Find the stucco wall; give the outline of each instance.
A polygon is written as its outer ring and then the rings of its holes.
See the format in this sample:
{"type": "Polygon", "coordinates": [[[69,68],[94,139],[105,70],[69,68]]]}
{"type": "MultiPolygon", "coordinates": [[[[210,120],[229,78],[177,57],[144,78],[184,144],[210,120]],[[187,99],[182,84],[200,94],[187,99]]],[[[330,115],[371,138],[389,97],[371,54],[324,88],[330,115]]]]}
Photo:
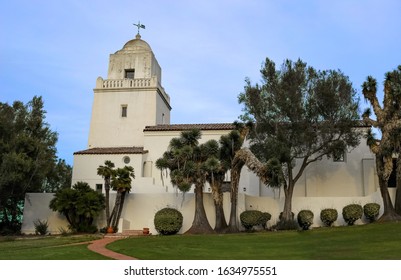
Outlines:
{"type": "MultiPolygon", "coordinates": [[[[125,228],[120,228],[120,231],[124,229],[141,229],[148,226],[153,234],[157,234],[154,228],[153,220],[156,212],[165,207],[172,207],[181,211],[184,218],[184,222],[180,233],[184,232],[191,227],[194,214],[194,193],[188,193],[183,197],[181,193],[170,193],[166,194],[129,194],[126,199],[125,205],[122,214],[124,221],[125,228]]],[[[317,227],[322,226],[320,219],[320,211],[325,208],[334,208],[338,210],[338,219],[334,225],[345,225],[342,215],[342,208],[347,205],[353,203],[357,203],[363,205],[370,202],[375,202],[382,205],[382,201],[379,190],[369,196],[353,197],[295,197],[293,200],[293,211],[296,216],[298,212],[305,209],[310,210],[314,213],[314,223],[311,227],[317,227]]],[[[60,227],[67,228],[67,224],[64,217],[51,211],[48,206],[53,194],[35,194],[29,193],[26,197],[25,203],[22,232],[27,233],[34,233],[34,227],[33,222],[38,219],[44,220],[47,219],[50,225],[49,230],[53,233],[59,233],[60,227]]],[[[257,210],[269,212],[272,216],[271,222],[269,220],[268,226],[275,224],[281,211],[282,211],[284,202],[283,198],[274,199],[270,197],[257,197],[240,194],[238,200],[238,218],[240,213],[246,210],[257,210]]],[[[210,194],[204,194],[204,203],[208,220],[213,228],[215,222],[213,201],[210,194]]],[[[224,209],[227,221],[229,217],[230,198],[227,192],[224,197],[224,209]]],[[[98,219],[97,224],[99,228],[104,226],[104,216],[98,219]]],[[[110,201],[113,206],[115,196],[112,193],[110,201]]],[[[391,196],[394,200],[394,189],[390,189],[391,196]]],[[[357,224],[367,222],[360,219],[357,224]]],[[[383,210],[381,206],[381,214],[383,210]]]]}
{"type": "Polygon", "coordinates": [[[48,229],[50,233],[55,234],[60,233],[60,230],[63,229],[67,230],[69,225],[67,221],[64,216],[57,213],[49,209],[49,204],[51,200],[55,195],[51,193],[27,193],[25,199],[23,217],[21,232],[28,234],[34,234],[35,232],[34,222],[39,219],[42,221],[48,221],[49,227],[48,229]]]}

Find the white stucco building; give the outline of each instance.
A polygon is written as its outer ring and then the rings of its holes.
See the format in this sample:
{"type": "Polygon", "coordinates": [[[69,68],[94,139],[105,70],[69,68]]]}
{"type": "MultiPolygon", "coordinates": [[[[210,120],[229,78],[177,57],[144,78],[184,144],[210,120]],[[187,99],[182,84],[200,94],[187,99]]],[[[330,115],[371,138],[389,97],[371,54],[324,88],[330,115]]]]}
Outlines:
{"type": "MultiPolygon", "coordinates": [[[[188,193],[184,197],[173,187],[168,178],[162,179],[160,171],[156,169],[155,162],[167,150],[170,139],[180,136],[181,131],[195,127],[202,130],[202,143],[210,139],[219,139],[221,135],[229,133],[232,128],[232,124],[170,124],[170,97],[162,86],[162,71],[150,46],[138,34],[135,39],[128,41],[122,48],[110,56],[107,78],[98,77],[93,91],[94,99],[87,147],[74,153],[73,175],[72,182],[85,181],[98,191],[104,191],[104,180],[96,174],[98,166],[104,164],[105,160],[111,160],[118,168],[128,164],[134,167],[136,177],[133,182],[132,192],[127,197],[120,224],[119,230],[149,228],[154,232],[153,218],[156,211],[167,206],[178,208],[184,215],[183,231],[189,228],[192,222],[194,207],[193,193],[188,193]]],[[[315,214],[315,226],[320,226],[319,211],[328,207],[337,208],[340,214],[343,206],[352,203],[381,202],[375,171],[374,157],[363,140],[359,146],[347,152],[342,160],[324,159],[309,165],[296,185],[294,192],[293,209],[295,213],[304,209],[312,210],[315,214]]],[[[261,184],[258,178],[244,167],[241,175],[238,214],[245,210],[256,209],[266,211],[272,214],[272,223],[274,223],[283,207],[283,193],[278,190],[273,190],[261,184]]],[[[50,230],[56,232],[60,225],[66,224],[62,217],[48,209],[48,202],[52,198],[52,194],[28,194],[25,206],[23,227],[22,231],[28,233],[34,231],[32,220],[49,218],[50,230]]],[[[214,225],[214,210],[209,187],[205,186],[205,206],[210,224],[214,225]]],[[[225,207],[227,218],[229,214],[229,195],[227,192],[225,207]]],[[[343,223],[340,216],[338,222],[343,223]]],[[[101,218],[98,226],[102,226],[101,218]]]]}

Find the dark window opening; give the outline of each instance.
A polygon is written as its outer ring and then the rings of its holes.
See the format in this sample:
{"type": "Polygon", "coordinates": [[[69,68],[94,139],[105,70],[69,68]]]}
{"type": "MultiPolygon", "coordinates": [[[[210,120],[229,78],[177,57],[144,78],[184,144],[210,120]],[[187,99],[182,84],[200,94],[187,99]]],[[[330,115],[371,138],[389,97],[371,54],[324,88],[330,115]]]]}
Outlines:
{"type": "Polygon", "coordinates": [[[102,191],[102,184],[96,184],[96,191],[101,193],[102,191]]]}
{"type": "Polygon", "coordinates": [[[133,69],[129,69],[125,70],[125,78],[130,79],[134,79],[135,77],[135,70],[133,69]]]}
{"type": "Polygon", "coordinates": [[[127,117],[127,106],[126,105],[122,105],[121,108],[121,117],[127,117]]]}

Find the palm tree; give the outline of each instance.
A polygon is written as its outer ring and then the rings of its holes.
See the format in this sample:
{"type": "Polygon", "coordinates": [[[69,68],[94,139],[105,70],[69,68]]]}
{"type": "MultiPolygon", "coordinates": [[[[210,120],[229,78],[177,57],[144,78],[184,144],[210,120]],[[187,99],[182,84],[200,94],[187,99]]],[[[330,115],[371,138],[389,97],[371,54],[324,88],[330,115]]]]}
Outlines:
{"type": "Polygon", "coordinates": [[[199,145],[198,142],[201,137],[201,132],[197,129],[187,131],[183,131],[179,138],[174,138],[170,140],[169,150],[164,153],[162,158],[159,158],[156,162],[156,167],[162,171],[165,170],[170,170],[170,175],[171,183],[184,193],[190,190],[191,186],[195,186],[195,210],[193,222],[191,228],[186,232],[195,234],[202,233],[211,233],[214,232],[207,219],[203,201],[203,189],[206,182],[206,174],[207,172],[204,167],[204,163],[207,159],[207,153],[205,147],[199,145]]]}
{"type": "Polygon", "coordinates": [[[231,190],[230,194],[231,202],[231,207],[229,223],[227,230],[227,232],[238,232],[238,226],[237,212],[238,202],[238,188],[240,180],[240,176],[243,166],[247,166],[250,170],[258,176],[262,183],[271,187],[277,187],[281,185],[284,180],[279,161],[273,158],[269,160],[264,164],[256,157],[250,149],[242,146],[249,132],[252,127],[252,123],[246,123],[246,124],[235,122],[234,124],[236,129],[231,132],[227,135],[222,136],[220,140],[221,148],[221,159],[225,161],[231,172],[231,190]]]}
{"type": "Polygon", "coordinates": [[[223,135],[220,139],[221,149],[221,158],[225,163],[225,164],[231,171],[231,185],[230,198],[231,206],[229,222],[228,229],[226,229],[230,232],[234,232],[238,231],[237,213],[238,195],[238,188],[240,177],[240,175],[243,165],[242,161],[237,161],[234,165],[234,159],[237,153],[241,148],[244,142],[249,131],[249,126],[235,122],[234,125],[235,125],[236,129],[232,131],[227,135],[223,135]]]}
{"type": "Polygon", "coordinates": [[[114,207],[109,219],[111,220],[108,223],[114,228],[118,227],[118,222],[121,216],[122,211],[124,204],[125,198],[127,193],[129,193],[132,187],[131,183],[135,176],[133,167],[129,166],[125,166],[124,168],[117,168],[111,179],[111,185],[113,190],[117,191],[117,193],[114,207]]]}
{"type": "Polygon", "coordinates": [[[110,212],[109,197],[110,189],[111,179],[115,172],[114,167],[115,167],[114,163],[109,160],[106,160],[104,164],[106,165],[100,165],[97,169],[97,174],[103,177],[104,178],[105,192],[105,206],[107,229],[110,225],[110,212]]]}
{"type": "MultiPolygon", "coordinates": [[[[400,105],[401,101],[400,96],[400,90],[394,90],[393,86],[394,84],[393,78],[397,75],[397,71],[387,73],[384,85],[384,97],[383,106],[381,106],[377,98],[377,85],[376,81],[373,77],[369,76],[363,84],[363,96],[370,102],[376,116],[376,121],[370,118],[371,112],[368,108],[363,115],[363,119],[365,123],[374,127],[380,130],[382,135],[381,139],[376,139],[370,130],[367,135],[367,143],[374,154],[376,158],[376,166],[380,189],[383,201],[384,212],[378,221],[401,220],[401,216],[397,214],[391,201],[388,189],[388,183],[393,167],[393,161],[392,156],[394,152],[399,152],[397,148],[399,140],[398,132],[401,127],[400,105]]],[[[398,77],[398,89],[401,80],[398,77]]],[[[398,70],[401,71],[401,65],[398,70]]]]}
{"type": "Polygon", "coordinates": [[[212,195],[215,208],[215,225],[214,230],[217,232],[224,232],[227,227],[227,222],[225,218],[223,206],[223,197],[222,186],[228,169],[227,165],[220,157],[222,153],[219,144],[216,140],[210,140],[203,145],[207,158],[204,163],[204,167],[206,171],[206,179],[210,186],[212,191],[212,195]]]}

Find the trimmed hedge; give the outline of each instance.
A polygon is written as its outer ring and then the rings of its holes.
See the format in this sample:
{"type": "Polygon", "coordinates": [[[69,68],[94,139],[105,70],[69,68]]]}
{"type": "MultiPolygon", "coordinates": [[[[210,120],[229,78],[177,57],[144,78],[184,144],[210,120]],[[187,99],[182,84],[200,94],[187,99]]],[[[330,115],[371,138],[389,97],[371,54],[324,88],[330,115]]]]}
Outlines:
{"type": "Polygon", "coordinates": [[[355,222],[357,220],[361,218],[362,218],[363,210],[362,206],[358,204],[350,204],[346,206],[345,206],[342,211],[342,214],[345,221],[348,225],[353,225],[355,222]]]}
{"type": "Polygon", "coordinates": [[[300,227],[304,230],[308,230],[309,228],[313,223],[314,214],[313,213],[311,210],[302,210],[298,213],[297,218],[297,220],[300,227]]]}
{"type": "Polygon", "coordinates": [[[264,228],[262,229],[266,229],[266,225],[267,223],[271,218],[271,214],[267,212],[262,212],[261,214],[260,221],[260,225],[264,228]]]}
{"type": "Polygon", "coordinates": [[[172,235],[178,233],[182,226],[183,221],[183,217],[180,211],[177,210],[172,208],[163,208],[156,213],[154,218],[154,222],[155,228],[159,234],[164,235],[172,235]]]}
{"type": "Polygon", "coordinates": [[[368,221],[369,219],[369,222],[374,222],[377,218],[379,214],[380,209],[380,205],[377,203],[368,203],[364,205],[363,210],[365,216],[368,221]]]}
{"type": "Polygon", "coordinates": [[[338,216],[338,211],[335,209],[331,208],[327,208],[320,211],[320,218],[324,225],[328,226],[329,227],[337,220],[338,216]]]}
{"type": "Polygon", "coordinates": [[[252,230],[253,227],[259,225],[266,229],[266,223],[271,219],[271,215],[270,214],[266,212],[262,212],[258,210],[246,210],[240,214],[240,219],[241,223],[247,231],[248,230],[252,230]]]}

